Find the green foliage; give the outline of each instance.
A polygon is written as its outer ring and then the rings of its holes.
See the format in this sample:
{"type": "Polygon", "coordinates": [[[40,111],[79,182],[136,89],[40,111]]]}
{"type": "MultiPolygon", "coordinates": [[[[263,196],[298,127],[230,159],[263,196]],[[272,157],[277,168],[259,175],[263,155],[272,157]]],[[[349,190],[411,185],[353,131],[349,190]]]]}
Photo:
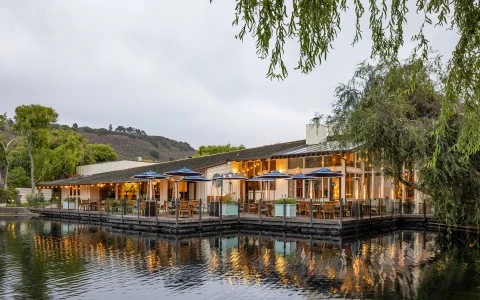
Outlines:
{"type": "Polygon", "coordinates": [[[13,188],[10,188],[6,189],[0,188],[0,203],[15,204],[19,204],[18,201],[19,203],[18,191],[13,188]]]}
{"type": "Polygon", "coordinates": [[[296,199],[292,198],[286,198],[284,199],[280,198],[282,199],[278,199],[274,202],[277,204],[296,204],[296,199]]]}
{"type": "Polygon", "coordinates": [[[233,194],[229,193],[227,194],[223,197],[224,201],[224,203],[231,204],[238,203],[235,200],[235,198],[233,194]]]}
{"type": "Polygon", "coordinates": [[[229,144],[225,145],[211,145],[203,146],[205,145],[200,146],[198,150],[195,152],[194,157],[198,157],[203,156],[215,154],[228,152],[245,149],[245,146],[241,145],[237,146],[233,146],[229,144]]]}
{"type": "Polygon", "coordinates": [[[27,187],[29,184],[30,178],[27,169],[19,166],[13,168],[9,171],[8,184],[9,186],[14,187],[27,187]]]}
{"type": "Polygon", "coordinates": [[[106,162],[118,160],[118,155],[110,145],[102,144],[88,144],[86,150],[86,156],[84,160],[86,164],[89,164],[102,162],[106,162]]]}
{"type": "Polygon", "coordinates": [[[33,207],[37,207],[37,206],[42,204],[45,202],[45,198],[42,192],[39,193],[31,194],[27,195],[27,200],[28,206],[33,207]]]}
{"type": "MultiPolygon", "coordinates": [[[[347,18],[340,18],[346,11],[354,11],[356,20],[353,45],[362,39],[366,28],[361,28],[361,20],[368,18],[372,46],[371,57],[394,62],[405,39],[417,42],[414,53],[424,59],[428,58],[429,41],[423,32],[434,27],[454,30],[459,34],[459,39],[449,61],[447,69],[445,92],[438,126],[433,133],[440,139],[446,137],[449,123],[456,118],[461,126],[453,147],[465,156],[471,155],[480,151],[480,105],[478,101],[480,97],[480,6],[477,1],[443,0],[417,1],[413,4],[416,8],[414,13],[410,12],[412,17],[424,17],[417,31],[412,37],[406,36],[404,29],[409,11],[406,0],[398,1],[381,0],[377,1],[332,1],[288,0],[266,1],[236,0],[234,26],[241,27],[236,37],[242,41],[247,34],[253,36],[259,57],[270,61],[267,78],[283,79],[289,74],[283,58],[285,47],[285,42],[291,38],[299,45],[297,69],[304,73],[309,73],[318,65],[325,61],[328,53],[333,47],[336,38],[347,18]],[[465,106],[460,117],[455,117],[459,103],[465,106]]],[[[434,158],[439,154],[441,145],[437,145],[434,158]]]]}
{"type": "Polygon", "coordinates": [[[157,159],[159,159],[160,156],[158,151],[156,150],[151,150],[149,153],[151,156],[157,159]]]}
{"type": "Polygon", "coordinates": [[[455,150],[455,144],[461,131],[459,120],[462,116],[464,105],[457,106],[457,114],[448,125],[448,129],[442,137],[433,135],[441,119],[441,104],[444,98],[443,74],[437,60],[428,64],[418,60],[410,60],[403,63],[382,63],[375,65],[361,64],[350,81],[337,87],[335,94],[337,99],[333,106],[333,115],[329,117],[327,122],[331,127],[334,138],[342,144],[354,144],[377,170],[383,169],[384,173],[408,186],[412,186],[428,195],[438,218],[449,225],[466,224],[480,224],[480,153],[465,157],[460,151],[455,150]],[[413,181],[414,176],[409,176],[410,181],[406,180],[403,171],[404,166],[409,173],[417,169],[417,181],[413,181]]]}

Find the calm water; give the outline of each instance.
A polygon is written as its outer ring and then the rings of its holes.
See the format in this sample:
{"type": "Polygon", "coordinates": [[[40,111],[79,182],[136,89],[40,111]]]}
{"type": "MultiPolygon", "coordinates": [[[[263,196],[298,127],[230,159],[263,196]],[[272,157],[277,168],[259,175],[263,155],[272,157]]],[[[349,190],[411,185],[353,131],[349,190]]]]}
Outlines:
{"type": "Polygon", "coordinates": [[[235,234],[179,239],[116,233],[94,226],[37,220],[14,222],[0,221],[0,299],[246,299],[309,299],[333,297],[345,298],[450,299],[480,299],[480,254],[476,237],[446,237],[440,234],[405,231],[367,238],[352,242],[340,244],[308,239],[287,239],[257,235],[235,234]]]}

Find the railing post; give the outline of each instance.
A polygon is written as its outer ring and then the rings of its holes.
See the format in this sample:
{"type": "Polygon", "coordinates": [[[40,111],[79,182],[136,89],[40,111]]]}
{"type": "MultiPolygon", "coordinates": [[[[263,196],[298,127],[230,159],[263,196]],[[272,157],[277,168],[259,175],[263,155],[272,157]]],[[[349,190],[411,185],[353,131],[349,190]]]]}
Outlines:
{"type": "Polygon", "coordinates": [[[88,216],[88,221],[90,224],[90,213],[91,207],[90,202],[90,198],[87,198],[88,204],[87,214],[88,216]]]}
{"type": "Polygon", "coordinates": [[[175,201],[175,208],[176,224],[177,229],[178,227],[178,218],[179,218],[178,214],[179,214],[178,208],[179,202],[177,198],[175,201]]]}
{"type": "Polygon", "coordinates": [[[121,222],[123,223],[124,212],[125,206],[126,201],[125,198],[119,201],[121,201],[121,222]]]}
{"type": "Polygon", "coordinates": [[[340,229],[342,229],[343,221],[343,198],[340,198],[340,211],[339,215],[340,229]]]}
{"type": "Polygon", "coordinates": [[[310,209],[309,213],[310,217],[310,225],[312,228],[313,224],[313,200],[314,199],[310,198],[310,205],[309,209],[310,209]]]}
{"type": "Polygon", "coordinates": [[[240,209],[241,205],[240,203],[240,199],[237,199],[237,212],[238,216],[237,219],[237,223],[239,222],[240,216],[240,209]]]}
{"type": "Polygon", "coordinates": [[[283,197],[285,197],[283,203],[283,224],[285,227],[286,223],[286,195],[283,197]]]}
{"type": "Polygon", "coordinates": [[[371,214],[372,203],[372,199],[370,197],[369,201],[370,203],[369,208],[370,206],[369,213],[369,217],[371,220],[372,215],[371,214]]]}
{"type": "Polygon", "coordinates": [[[201,229],[202,213],[202,198],[200,198],[199,201],[199,226],[201,229]]]}
{"type": "Polygon", "coordinates": [[[158,211],[157,200],[154,196],[154,198],[155,204],[154,202],[155,208],[154,212],[155,214],[156,226],[158,226],[158,214],[159,212],[158,211]]]}
{"type": "Polygon", "coordinates": [[[137,197],[137,222],[140,223],[139,221],[140,219],[139,220],[140,212],[140,205],[141,205],[140,201],[140,197],[137,197]]]}

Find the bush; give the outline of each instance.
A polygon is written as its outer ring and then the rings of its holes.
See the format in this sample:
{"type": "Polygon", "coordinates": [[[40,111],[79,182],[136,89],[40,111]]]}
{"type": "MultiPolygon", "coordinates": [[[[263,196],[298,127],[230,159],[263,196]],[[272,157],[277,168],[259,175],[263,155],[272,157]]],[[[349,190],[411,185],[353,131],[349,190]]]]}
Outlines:
{"type": "Polygon", "coordinates": [[[6,189],[0,188],[0,202],[1,204],[5,203],[8,205],[20,205],[20,201],[18,191],[13,188],[10,188],[6,189]]]}
{"type": "Polygon", "coordinates": [[[289,204],[296,204],[296,199],[291,198],[288,198],[284,199],[280,199],[276,200],[275,204],[284,204],[282,203],[289,204]]]}
{"type": "Polygon", "coordinates": [[[43,193],[39,192],[41,193],[31,194],[27,195],[27,205],[30,206],[35,207],[45,202],[45,198],[43,194],[43,193]]]}
{"type": "Polygon", "coordinates": [[[160,156],[158,151],[156,150],[152,150],[149,152],[150,156],[152,156],[154,158],[159,159],[160,156]]]}

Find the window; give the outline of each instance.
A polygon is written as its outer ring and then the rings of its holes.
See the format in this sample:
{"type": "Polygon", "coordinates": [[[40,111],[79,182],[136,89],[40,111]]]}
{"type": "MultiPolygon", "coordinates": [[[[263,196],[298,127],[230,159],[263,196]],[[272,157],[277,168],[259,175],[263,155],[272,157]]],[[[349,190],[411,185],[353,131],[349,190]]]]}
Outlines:
{"type": "Polygon", "coordinates": [[[331,167],[332,165],[332,157],[330,156],[324,156],[324,167],[331,167]]]}
{"type": "Polygon", "coordinates": [[[276,169],[276,160],[270,160],[270,166],[269,170],[271,171],[275,171],[276,169]]]}
{"type": "Polygon", "coordinates": [[[288,169],[303,168],[303,158],[301,157],[298,157],[294,158],[288,158],[288,169]]]}
{"type": "Polygon", "coordinates": [[[318,168],[322,167],[322,157],[320,156],[315,156],[311,157],[306,157],[305,160],[305,168],[318,168]]]}

